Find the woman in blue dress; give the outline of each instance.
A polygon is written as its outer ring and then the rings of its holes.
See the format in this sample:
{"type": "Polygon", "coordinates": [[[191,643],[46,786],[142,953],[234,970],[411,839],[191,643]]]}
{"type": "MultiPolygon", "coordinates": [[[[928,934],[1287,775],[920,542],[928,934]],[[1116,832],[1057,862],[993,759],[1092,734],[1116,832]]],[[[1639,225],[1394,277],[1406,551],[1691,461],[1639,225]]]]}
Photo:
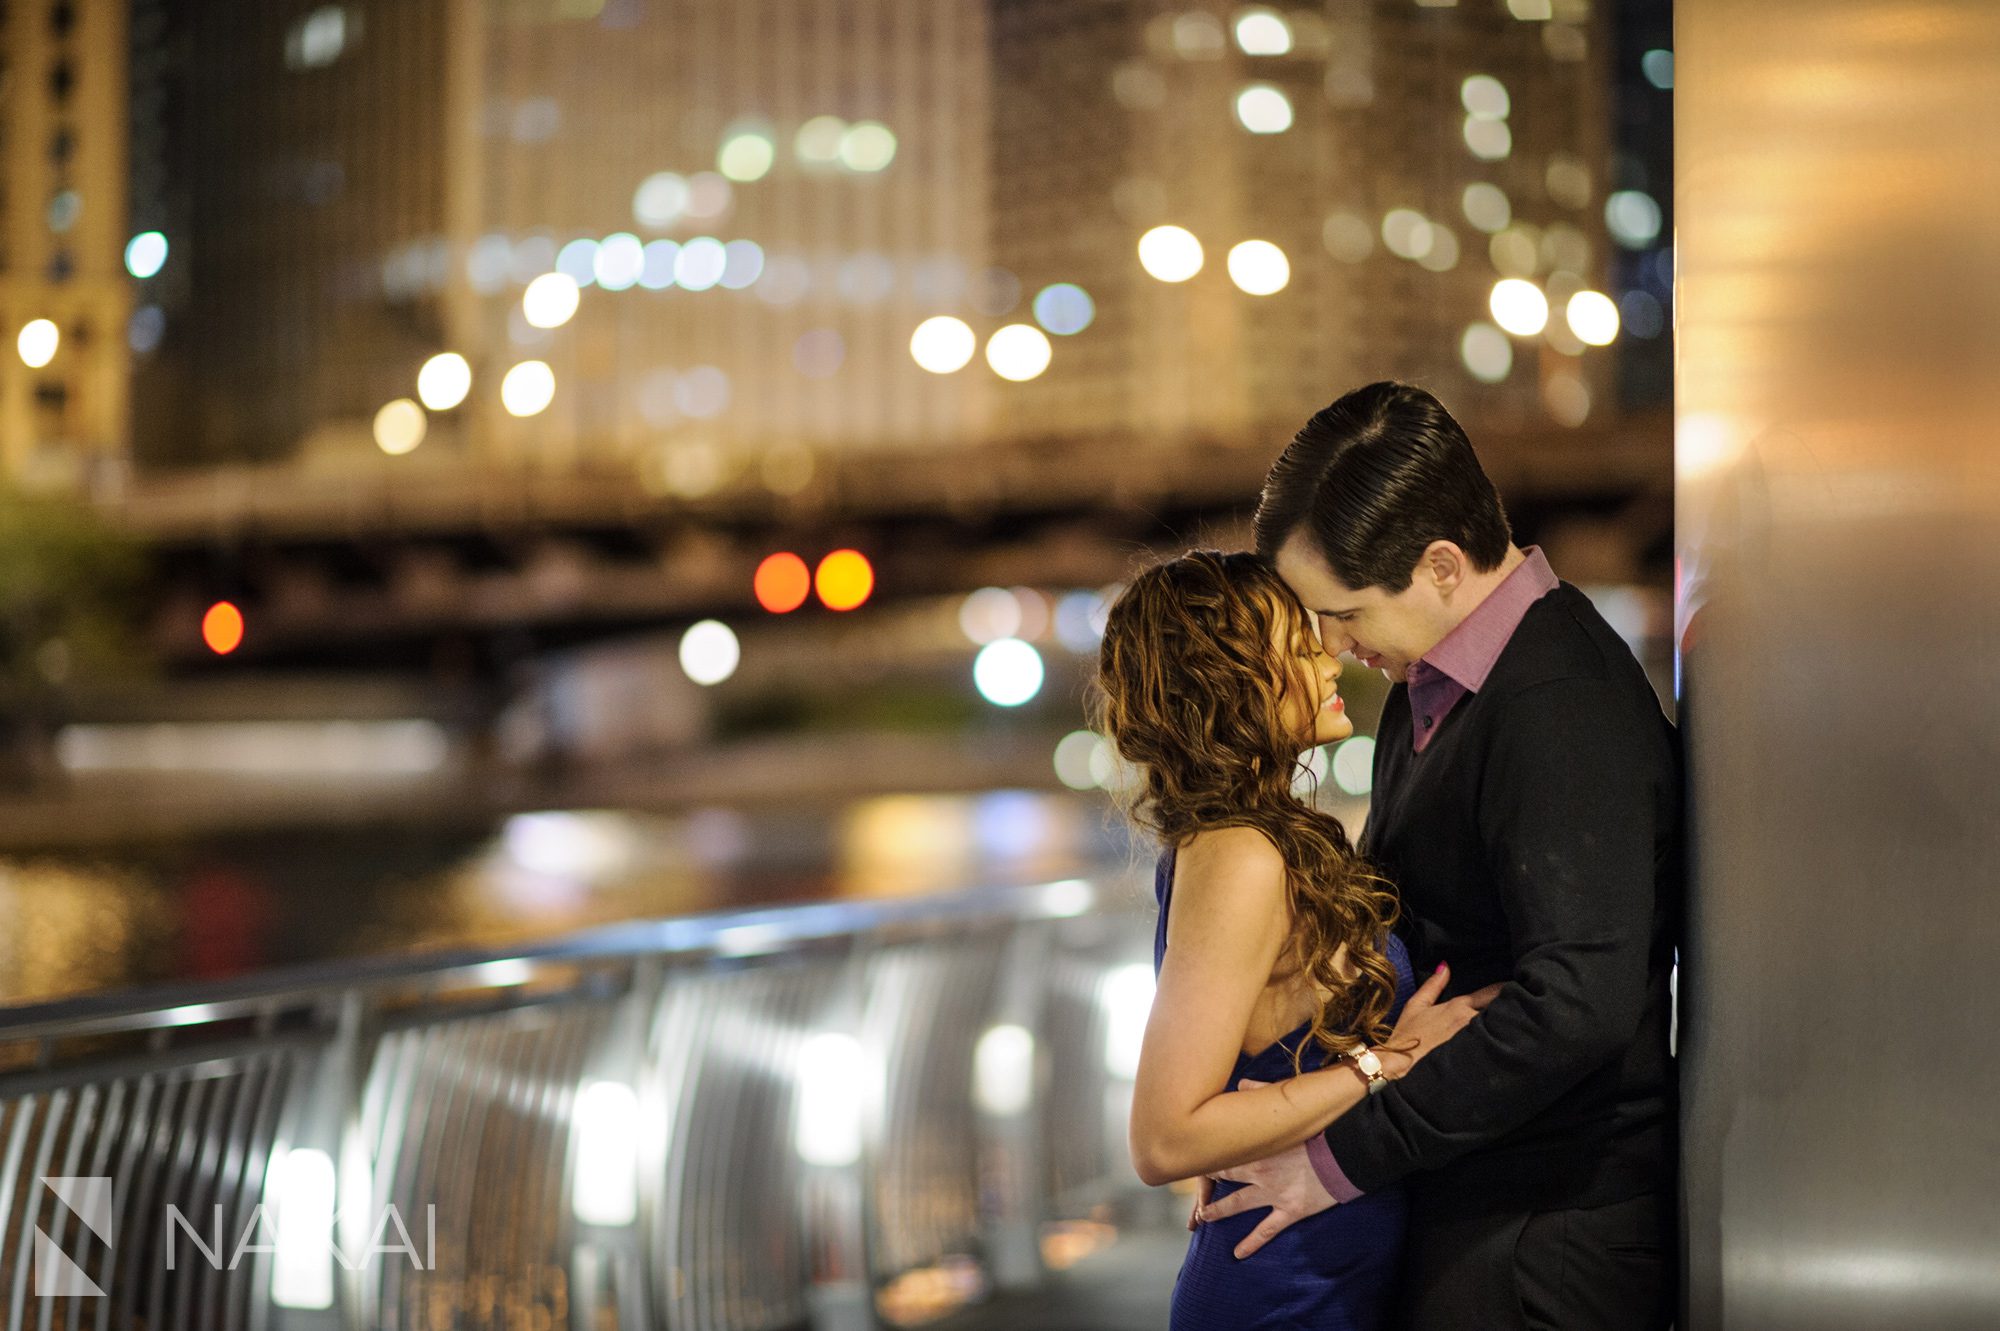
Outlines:
{"type": "MultiPolygon", "coordinates": [[[[1357,857],[1340,822],[1292,794],[1301,753],[1353,733],[1337,688],[1341,666],[1323,650],[1309,615],[1271,568],[1253,555],[1195,551],[1141,573],[1112,606],[1099,659],[1099,715],[1103,731],[1137,772],[1129,814],[1163,846],[1155,883],[1161,909],[1156,938],[1158,989],[1143,1042],[1130,1125],[1132,1160],[1150,1185],[1204,1176],[1302,1146],[1384,1081],[1394,1079],[1471,1020],[1492,990],[1438,1004],[1447,976],[1442,969],[1417,988],[1403,946],[1390,931],[1397,909],[1392,889],[1357,857]]],[[[1405,1197],[1390,1187],[1294,1223],[1245,1259],[1235,1252],[1268,1211],[1197,1224],[1173,1293],[1172,1331],[1249,1331],[1254,1328],[1371,1331],[1384,1326],[1403,1237],[1405,1197]]],[[[1215,1182],[1214,1197],[1237,1185],[1215,1182]]]]}

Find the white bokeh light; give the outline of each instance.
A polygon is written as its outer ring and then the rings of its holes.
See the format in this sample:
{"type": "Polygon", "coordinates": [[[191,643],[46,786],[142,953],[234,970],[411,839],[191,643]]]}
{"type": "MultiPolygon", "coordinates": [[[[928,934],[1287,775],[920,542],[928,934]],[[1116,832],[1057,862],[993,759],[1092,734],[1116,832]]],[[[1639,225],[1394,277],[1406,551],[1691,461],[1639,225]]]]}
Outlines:
{"type": "Polygon", "coordinates": [[[418,395],[424,407],[434,411],[450,410],[461,404],[470,392],[472,380],[471,366],[464,356],[454,352],[445,352],[433,356],[426,361],[418,375],[418,395]]]}
{"type": "Polygon", "coordinates": [[[1175,283],[1187,281],[1200,272],[1204,261],[1203,249],[1198,239],[1186,229],[1171,224],[1153,228],[1142,235],[1138,244],[1140,262],[1148,274],[1161,281],[1175,283]]]}
{"type": "Polygon", "coordinates": [[[1048,368],[1052,358],[1052,346],[1047,337],[1039,328],[1025,324],[1010,324],[996,331],[986,345],[986,360],[996,374],[1009,381],[1024,382],[1036,378],[1048,368]]]}
{"type": "Polygon", "coordinates": [[[545,411],[553,400],[556,385],[553,371],[547,363],[539,360],[528,360],[511,367],[503,380],[501,390],[503,406],[512,416],[531,417],[545,411]]]}
{"type": "Polygon", "coordinates": [[[1232,247],[1227,257],[1227,267],[1232,280],[1244,293],[1261,296],[1273,294],[1283,289],[1290,281],[1290,264],[1284,252],[1275,244],[1261,240],[1249,240],[1232,247]]]}
{"type": "Polygon", "coordinates": [[[1489,299],[1489,307],[1496,323],[1509,333],[1524,337],[1538,335],[1547,324],[1549,314],[1548,301],[1542,290],[1529,280],[1508,278],[1495,283],[1489,299]]]}
{"type": "Polygon", "coordinates": [[[1278,134],[1290,129],[1293,123],[1293,107],[1283,91],[1271,85],[1255,84],[1241,90],[1236,99],[1235,108],[1238,119],[1244,128],[1254,134],[1278,134]]]}
{"type": "Polygon", "coordinates": [[[1376,742],[1371,736],[1355,736],[1338,745],[1334,751],[1331,763],[1331,775],[1336,786],[1346,794],[1357,797],[1368,795],[1372,790],[1373,765],[1376,742]]]}
{"type": "Polygon", "coordinates": [[[59,349],[61,338],[59,329],[53,321],[44,318],[31,321],[22,328],[17,338],[17,351],[23,363],[31,369],[42,369],[51,362],[59,349]]]}
{"type": "Polygon", "coordinates": [[[1615,340],[1619,332],[1620,318],[1617,305],[1605,294],[1590,289],[1573,294],[1566,305],[1566,322],[1578,339],[1591,346],[1607,346],[1615,340]]]}
{"type": "Polygon", "coordinates": [[[600,243],[593,259],[593,272],[597,285],[608,291],[623,291],[636,284],[644,267],[645,260],[643,244],[635,234],[618,233],[607,237],[600,243]]]}
{"type": "Polygon", "coordinates": [[[680,665],[689,679],[702,686],[713,686],[726,680],[734,674],[741,660],[741,651],[738,637],[725,623],[711,619],[698,622],[687,629],[680,640],[678,651],[680,665]]]}
{"type": "Polygon", "coordinates": [[[1293,36],[1291,27],[1284,17],[1275,11],[1263,8],[1245,9],[1236,19],[1234,33],[1239,48],[1244,54],[1254,56],[1282,56],[1290,53],[1293,47],[1293,36]]]}
{"type": "Polygon", "coordinates": [[[977,349],[977,339],[971,328],[963,321],[952,316],[940,315],[924,320],[913,333],[910,342],[910,354],[920,367],[934,374],[950,374],[962,369],[971,361],[977,349]]]}
{"type": "Polygon", "coordinates": [[[576,280],[562,271],[538,275],[523,292],[523,314],[529,324],[537,328],[552,329],[567,323],[576,313],[580,304],[580,289],[576,280]]]}
{"type": "Polygon", "coordinates": [[[1018,639],[1006,638],[987,644],[976,656],[974,666],[974,682],[981,696],[995,705],[1006,707],[1020,706],[1034,698],[1041,690],[1045,674],[1042,658],[1033,646],[1018,639]]]}

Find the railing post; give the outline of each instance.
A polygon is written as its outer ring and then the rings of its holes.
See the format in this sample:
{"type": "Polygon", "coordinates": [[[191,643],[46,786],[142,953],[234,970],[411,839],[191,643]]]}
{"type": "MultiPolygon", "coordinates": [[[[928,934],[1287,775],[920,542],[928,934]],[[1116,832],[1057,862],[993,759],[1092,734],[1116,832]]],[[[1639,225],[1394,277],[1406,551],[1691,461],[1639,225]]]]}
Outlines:
{"type": "Polygon", "coordinates": [[[998,974],[991,1020],[981,1035],[974,1056],[974,1101],[980,1117],[979,1166],[982,1217],[989,1278],[998,1292],[1039,1286],[1045,1276],[1038,1237],[1046,1216],[1039,1106],[1046,1061],[1040,1045],[1050,931],[1032,922],[1012,927],[998,974]]]}
{"type": "Polygon", "coordinates": [[[659,1197],[658,1179],[641,1165],[660,1156],[652,1139],[664,1130],[664,1107],[641,1099],[653,1080],[642,1076],[652,1018],[658,1004],[663,969],[657,957],[635,959],[627,991],[618,999],[602,1038],[587,1061],[570,1113],[565,1196],[574,1226],[570,1266],[570,1324],[578,1331],[614,1324],[620,1327],[652,1326],[646,1250],[659,1197]]]}
{"type": "Polygon", "coordinates": [[[796,1152],[799,1163],[801,1222],[811,1255],[808,1303],[813,1331],[873,1331],[878,1326],[868,1241],[868,1175],[880,1132],[883,1051],[869,1047],[862,1037],[868,957],[867,944],[857,942],[848,951],[834,991],[799,1048],[793,1135],[781,1148],[796,1152]]]}
{"type": "Polygon", "coordinates": [[[345,990],[320,1009],[332,1017],[330,1036],[313,1060],[291,1081],[262,1187],[263,1230],[275,1236],[273,1251],[259,1254],[255,1286],[266,1297],[271,1331],[352,1331],[362,1326],[361,1284],[366,1263],[343,1260],[348,1241],[357,1231],[366,1239],[370,1231],[369,1168],[355,1166],[362,1032],[367,1002],[358,990],[345,990]]]}

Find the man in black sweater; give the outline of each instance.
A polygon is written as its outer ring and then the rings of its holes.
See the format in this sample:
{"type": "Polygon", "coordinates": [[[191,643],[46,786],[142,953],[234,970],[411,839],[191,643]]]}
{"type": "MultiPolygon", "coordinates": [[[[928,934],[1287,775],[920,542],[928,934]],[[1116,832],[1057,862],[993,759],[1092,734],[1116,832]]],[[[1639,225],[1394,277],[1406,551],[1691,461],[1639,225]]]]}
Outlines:
{"type": "Polygon", "coordinates": [[[1428,392],[1387,382],[1354,391],[1314,416],[1271,469],[1256,519],[1257,542],[1316,616],[1328,651],[1345,652],[1394,680],[1379,727],[1373,802],[1362,849],[1400,890],[1403,934],[1421,973],[1448,961],[1455,991],[1505,981],[1501,995],[1462,1033],[1302,1147],[1224,1176],[1251,1185],[1204,1209],[1205,1218],[1271,1206],[1240,1257],[1304,1214],[1390,1186],[1408,1187],[1412,1214],[1401,1317],[1413,1331],[1650,1331],[1670,1325],[1676,1293],[1675,1083],[1669,1047],[1670,977],[1683,885],[1682,781],[1677,739],[1637,661],[1581,593],[1557,579],[1538,550],[1515,547],[1499,500],[1458,424],[1428,392]]]}

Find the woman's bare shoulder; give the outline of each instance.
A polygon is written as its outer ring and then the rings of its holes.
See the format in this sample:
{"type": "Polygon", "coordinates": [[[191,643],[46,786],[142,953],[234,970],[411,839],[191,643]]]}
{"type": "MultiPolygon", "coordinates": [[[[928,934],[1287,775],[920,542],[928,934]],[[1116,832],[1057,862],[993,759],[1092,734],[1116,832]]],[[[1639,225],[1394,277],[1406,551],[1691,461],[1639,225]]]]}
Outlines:
{"type": "Polygon", "coordinates": [[[1285,885],[1286,865],[1281,851],[1265,832],[1252,826],[1234,826],[1199,832],[1179,851],[1175,890],[1190,888],[1199,891],[1209,888],[1225,889],[1233,895],[1240,893],[1267,893],[1281,897],[1285,885]]]}

